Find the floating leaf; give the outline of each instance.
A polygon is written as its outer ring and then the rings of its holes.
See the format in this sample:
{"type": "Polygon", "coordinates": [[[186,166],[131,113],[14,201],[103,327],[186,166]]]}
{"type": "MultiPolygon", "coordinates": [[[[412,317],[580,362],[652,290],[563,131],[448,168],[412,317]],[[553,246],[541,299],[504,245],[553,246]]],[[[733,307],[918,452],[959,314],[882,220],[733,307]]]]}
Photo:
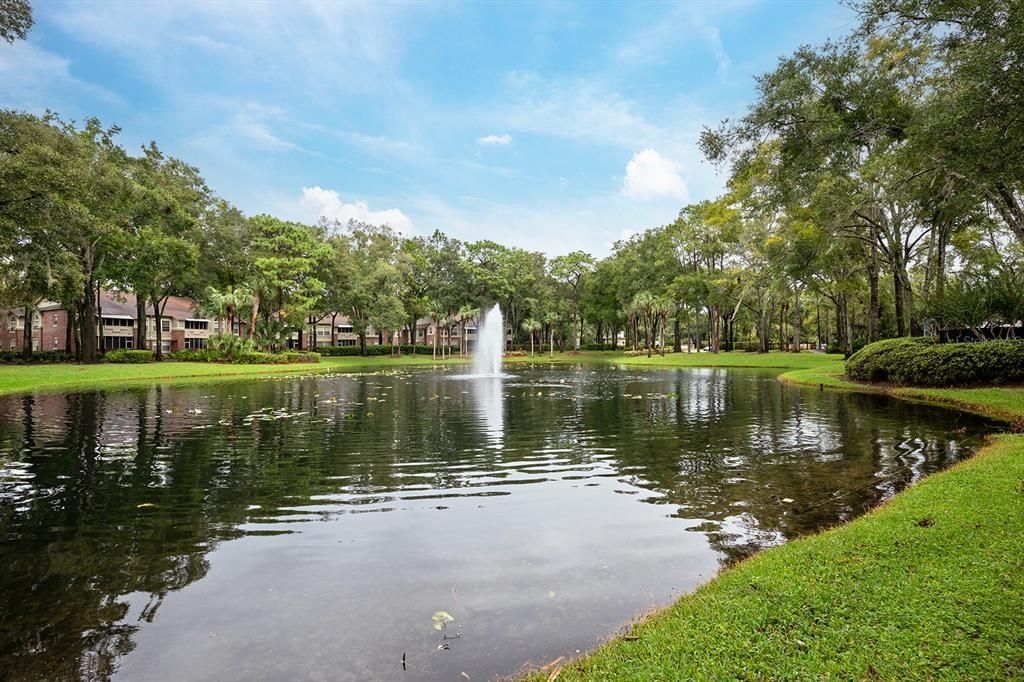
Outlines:
{"type": "Polygon", "coordinates": [[[447,611],[439,611],[432,615],[433,627],[434,629],[440,631],[445,629],[446,624],[455,620],[447,611]]]}
{"type": "Polygon", "coordinates": [[[157,505],[155,503],[147,502],[146,503],[142,503],[137,505],[137,508],[141,508],[154,507],[157,505]]]}

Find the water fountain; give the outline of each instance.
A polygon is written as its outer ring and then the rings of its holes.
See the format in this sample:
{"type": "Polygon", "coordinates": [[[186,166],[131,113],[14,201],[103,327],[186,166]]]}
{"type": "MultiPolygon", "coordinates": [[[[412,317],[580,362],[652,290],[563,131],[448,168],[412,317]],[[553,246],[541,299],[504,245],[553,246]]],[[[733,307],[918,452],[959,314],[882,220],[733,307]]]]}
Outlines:
{"type": "Polygon", "coordinates": [[[500,376],[502,372],[502,358],[505,342],[504,320],[499,306],[496,304],[485,313],[478,328],[476,347],[473,356],[473,375],[486,376],[500,376]]]}

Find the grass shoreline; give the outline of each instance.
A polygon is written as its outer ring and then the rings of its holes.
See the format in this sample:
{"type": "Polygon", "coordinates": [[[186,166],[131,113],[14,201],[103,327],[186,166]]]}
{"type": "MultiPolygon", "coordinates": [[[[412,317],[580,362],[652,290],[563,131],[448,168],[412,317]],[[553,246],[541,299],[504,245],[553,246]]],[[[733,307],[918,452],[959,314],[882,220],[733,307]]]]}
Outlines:
{"type": "Polygon", "coordinates": [[[65,390],[79,390],[113,388],[144,385],[148,383],[176,383],[280,376],[285,374],[322,373],[334,371],[353,371],[422,366],[451,366],[466,361],[457,357],[442,360],[422,355],[406,355],[396,358],[389,356],[359,356],[325,357],[318,363],[305,363],[261,365],[167,361],[159,363],[131,364],[107,364],[85,365],[72,363],[0,366],[0,396],[34,391],[51,392],[65,390]]]}
{"type": "MultiPolygon", "coordinates": [[[[581,658],[535,672],[536,679],[747,679],[864,678],[871,679],[942,678],[1024,678],[1024,513],[1024,435],[1001,434],[968,460],[927,478],[882,505],[847,524],[760,553],[735,566],[581,658]]],[[[627,358],[618,353],[588,353],[508,358],[511,364],[565,364],[600,361],[639,367],[752,367],[780,369],[780,382],[842,390],[883,393],[899,398],[951,406],[1024,425],[1024,388],[919,389],[861,384],[844,379],[842,359],[818,354],[681,354],[627,358]]],[[[459,364],[459,357],[441,361],[428,356],[324,358],[321,363],[276,366],[173,363],[154,365],[58,365],[0,367],[0,395],[37,390],[49,391],[268,377],[290,374],[459,364]]]]}
{"type": "MultiPolygon", "coordinates": [[[[644,619],[591,652],[568,663],[550,664],[531,675],[535,679],[583,680],[774,679],[1024,679],[1024,532],[1024,434],[997,434],[973,456],[910,487],[870,512],[840,526],[763,551],[722,572],[693,592],[644,619]]],[[[1024,387],[941,389],[867,385],[845,379],[841,363],[791,369],[777,377],[784,383],[849,391],[883,393],[897,398],[955,407],[1005,421],[1019,431],[1024,423],[1024,387]]]]}

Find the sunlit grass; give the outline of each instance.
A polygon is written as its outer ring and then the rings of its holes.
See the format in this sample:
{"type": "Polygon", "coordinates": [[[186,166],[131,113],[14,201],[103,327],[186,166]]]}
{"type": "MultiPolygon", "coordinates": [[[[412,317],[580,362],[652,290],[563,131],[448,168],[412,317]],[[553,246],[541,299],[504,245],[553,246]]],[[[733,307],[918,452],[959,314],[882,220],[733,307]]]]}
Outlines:
{"type": "MultiPolygon", "coordinates": [[[[558,680],[803,679],[1022,679],[1024,671],[1024,435],[1002,435],[975,457],[921,482],[869,514],[839,528],[765,551],[725,572],[711,582],[581,660],[560,664],[558,680]]],[[[547,680],[559,666],[553,666],[538,677],[547,680]]]]}
{"type": "Polygon", "coordinates": [[[365,368],[405,367],[453,364],[463,361],[457,357],[441,361],[425,355],[405,355],[397,358],[386,356],[362,357],[325,357],[318,363],[301,363],[285,365],[239,365],[212,363],[170,362],[139,364],[101,364],[93,365],[63,364],[0,366],[0,394],[12,393],[30,390],[66,390],[109,386],[142,382],[161,382],[188,379],[204,379],[271,376],[284,374],[335,371],[354,371],[365,368]]]}
{"type": "Polygon", "coordinates": [[[887,393],[901,398],[953,405],[970,411],[1015,421],[1024,419],[1024,387],[938,388],[896,387],[879,386],[847,380],[843,375],[843,366],[825,367],[797,370],[781,374],[780,379],[785,382],[812,385],[822,385],[836,389],[887,393]]]}

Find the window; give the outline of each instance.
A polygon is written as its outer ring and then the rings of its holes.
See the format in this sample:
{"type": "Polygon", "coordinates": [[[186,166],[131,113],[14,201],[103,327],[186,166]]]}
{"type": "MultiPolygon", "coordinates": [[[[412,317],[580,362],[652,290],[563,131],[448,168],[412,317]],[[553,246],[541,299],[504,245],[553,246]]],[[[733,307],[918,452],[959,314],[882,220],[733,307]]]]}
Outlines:
{"type": "Polygon", "coordinates": [[[346,334],[352,334],[354,330],[351,325],[342,325],[338,327],[339,333],[346,334]]]}
{"type": "Polygon", "coordinates": [[[340,346],[356,346],[356,339],[339,339],[338,344],[340,346]]]}
{"type": "Polygon", "coordinates": [[[15,339],[11,339],[10,344],[10,349],[13,350],[11,351],[16,350],[16,341],[15,339]]]}
{"type": "Polygon", "coordinates": [[[57,337],[53,337],[52,342],[52,346],[53,350],[57,350],[58,348],[58,339],[57,337]]]}
{"type": "Polygon", "coordinates": [[[207,348],[207,339],[203,338],[184,338],[184,349],[203,349],[207,348]]]}
{"type": "Polygon", "coordinates": [[[103,317],[102,322],[103,326],[110,328],[134,327],[134,320],[127,318],[119,318],[103,317]]]}
{"type": "Polygon", "coordinates": [[[53,312],[55,313],[52,313],[52,326],[56,328],[59,324],[59,315],[57,312],[53,312]]]}
{"type": "Polygon", "coordinates": [[[15,331],[17,328],[17,322],[18,318],[15,315],[11,314],[8,317],[8,327],[9,331],[15,331]]]}
{"type": "Polygon", "coordinates": [[[129,349],[133,348],[133,339],[129,336],[103,336],[103,346],[104,350],[123,349],[129,349]]]}
{"type": "Polygon", "coordinates": [[[170,341],[162,341],[161,343],[161,347],[162,353],[166,353],[170,352],[171,348],[171,344],[170,341]]]}
{"type": "Polygon", "coordinates": [[[33,323],[33,328],[41,328],[42,324],[42,319],[41,315],[37,313],[33,313],[32,317],[33,323]]]}
{"type": "Polygon", "coordinates": [[[209,324],[208,320],[184,320],[184,328],[187,330],[206,330],[209,328],[209,324]]]}
{"type": "Polygon", "coordinates": [[[167,333],[171,332],[171,323],[170,319],[163,318],[161,321],[161,328],[162,332],[167,333]]]}

